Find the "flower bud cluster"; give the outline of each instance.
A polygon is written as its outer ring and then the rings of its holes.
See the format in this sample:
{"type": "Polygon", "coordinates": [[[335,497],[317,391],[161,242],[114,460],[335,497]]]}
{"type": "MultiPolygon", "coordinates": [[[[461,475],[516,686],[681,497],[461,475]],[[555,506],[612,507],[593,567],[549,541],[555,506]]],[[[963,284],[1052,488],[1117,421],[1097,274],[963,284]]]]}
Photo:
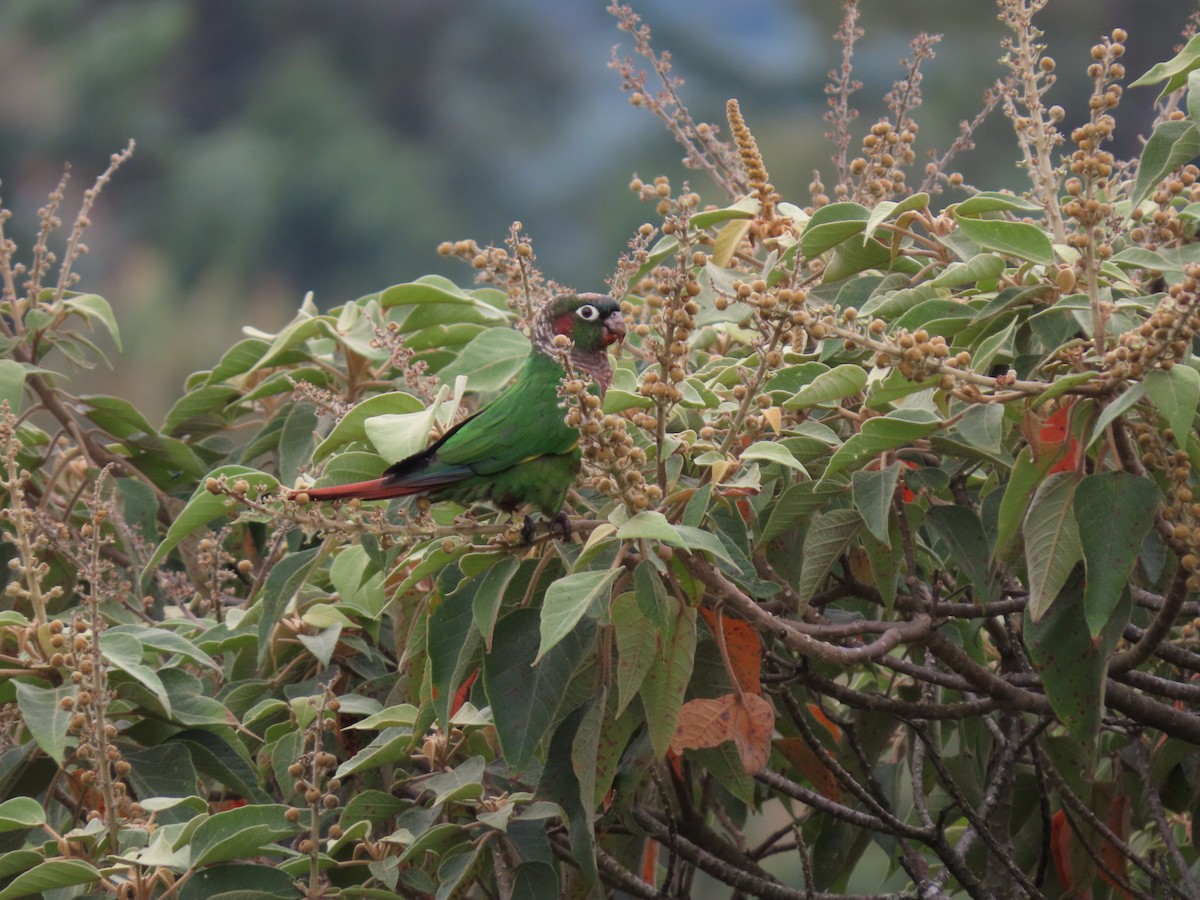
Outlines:
{"type": "MultiPolygon", "coordinates": [[[[941,372],[940,386],[945,390],[954,388],[955,378],[946,369],[967,369],[971,362],[970,352],[962,351],[954,354],[942,335],[931,335],[925,328],[910,332],[906,329],[899,329],[892,337],[893,347],[878,353],[875,358],[875,364],[881,368],[895,367],[909,380],[919,381],[941,372]]],[[[872,332],[881,331],[882,320],[874,320],[869,327],[872,332]]]]}
{"type": "Polygon", "coordinates": [[[1191,461],[1185,449],[1170,449],[1167,442],[1178,440],[1171,429],[1160,430],[1152,423],[1138,420],[1134,429],[1143,464],[1162,473],[1166,482],[1166,500],[1162,508],[1162,516],[1169,524],[1171,529],[1167,542],[1178,556],[1180,566],[1188,576],[1186,585],[1189,592],[1200,591],[1200,497],[1193,482],[1191,461]]]}
{"type": "Polygon", "coordinates": [[[1140,378],[1153,367],[1169,369],[1189,352],[1193,337],[1200,328],[1200,305],[1197,300],[1197,287],[1200,282],[1200,265],[1192,264],[1185,267],[1185,276],[1183,280],[1170,286],[1165,296],[1148,319],[1135,328],[1119,336],[1117,346],[1106,353],[1104,360],[1105,367],[1115,379],[1140,378]]]}
{"type": "MultiPolygon", "coordinates": [[[[863,138],[862,155],[850,160],[849,171],[856,180],[854,196],[865,199],[872,197],[875,201],[906,192],[904,168],[915,161],[914,143],[918,129],[917,123],[907,119],[899,131],[886,117],[877,122],[863,138]]],[[[848,186],[839,185],[836,190],[840,197],[849,194],[848,186]]]]}
{"type": "Polygon", "coordinates": [[[600,397],[587,391],[584,380],[569,375],[564,381],[560,392],[566,407],[566,424],[580,431],[584,470],[594,489],[625,504],[628,509],[635,512],[650,508],[662,500],[662,493],[658,486],[648,484],[641,470],[647,460],[646,451],[637,445],[628,430],[626,419],[620,415],[602,413],[600,397]]]}

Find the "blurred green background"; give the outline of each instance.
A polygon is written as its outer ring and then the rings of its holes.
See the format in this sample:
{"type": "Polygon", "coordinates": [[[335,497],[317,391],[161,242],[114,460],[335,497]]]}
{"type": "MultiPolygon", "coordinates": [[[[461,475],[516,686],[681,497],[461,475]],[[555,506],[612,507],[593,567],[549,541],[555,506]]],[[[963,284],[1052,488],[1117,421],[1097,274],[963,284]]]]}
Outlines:
{"type": "MultiPolygon", "coordinates": [[[[153,416],[165,409],[190,371],[208,367],[246,324],[275,331],[310,289],[325,308],[432,271],[469,283],[472,272],[435,254],[438,242],[466,237],[500,242],[514,218],[523,221],[549,277],[580,288],[599,287],[636,226],[654,215],[625,188],[631,175],[669,174],[677,190],[687,176],[675,146],[655,119],[629,105],[608,65],[613,44],[632,49],[601,0],[3,0],[0,7],[0,190],[16,217],[7,230],[27,250],[39,207],[67,161],[75,166],[69,210],[111,153],[135,137],[138,151],[99,201],[81,286],[107,296],[117,312],[127,350],[114,367],[72,390],[121,394],[153,416]]],[[[804,203],[814,167],[830,172],[823,85],[841,50],[831,37],[841,13],[834,0],[639,0],[634,5],[654,31],[656,47],[671,50],[685,99],[697,119],[722,124],[725,99],[737,96],[781,193],[804,203]]],[[[926,65],[918,152],[946,149],[962,120],[976,115],[983,89],[1002,73],[999,43],[1005,32],[988,0],[861,0],[863,37],[856,57],[861,123],[873,123],[916,31],[943,33],[937,58],[926,65]]],[[[1171,53],[1195,4],[1180,0],[1052,0],[1039,19],[1062,80],[1048,99],[1068,108],[1067,126],[1086,117],[1088,47],[1115,25],[1129,30],[1127,62],[1131,79],[1171,53]]],[[[956,165],[969,181],[988,188],[1023,185],[1010,128],[997,112],[980,135],[979,148],[956,165]]],[[[1118,155],[1133,155],[1151,120],[1154,89],[1136,89],[1118,111],[1118,155]]],[[[699,175],[692,184],[710,199],[720,200],[699,175]]]]}

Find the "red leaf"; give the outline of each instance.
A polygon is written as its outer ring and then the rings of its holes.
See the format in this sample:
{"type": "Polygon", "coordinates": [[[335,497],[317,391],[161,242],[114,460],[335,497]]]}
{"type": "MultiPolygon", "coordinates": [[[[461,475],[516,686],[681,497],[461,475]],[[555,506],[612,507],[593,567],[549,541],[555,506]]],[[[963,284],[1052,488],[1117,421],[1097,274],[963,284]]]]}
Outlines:
{"type": "Polygon", "coordinates": [[[657,880],[657,873],[659,854],[659,845],[657,841],[648,838],[644,849],[641,872],[641,879],[647,884],[654,886],[657,880]]]}
{"type": "Polygon", "coordinates": [[[1054,456],[1063,455],[1046,474],[1075,471],[1078,466],[1081,450],[1078,440],[1070,433],[1070,417],[1072,402],[1060,406],[1041,423],[1034,449],[1035,458],[1042,458],[1046,455],[1054,456]]]}
{"type": "Polygon", "coordinates": [[[1050,845],[1053,859],[1060,884],[1065,892],[1070,890],[1072,886],[1069,861],[1070,828],[1066,820],[1065,812],[1060,809],[1052,816],[1050,845]]]}
{"type": "Polygon", "coordinates": [[[451,718],[459,710],[469,695],[469,692],[480,672],[480,668],[478,666],[464,681],[456,691],[451,703],[449,713],[451,718]]]}
{"type": "MultiPolygon", "coordinates": [[[[722,616],[720,619],[731,670],[730,676],[743,691],[761,695],[761,642],[757,631],[746,621],[722,616]]],[[[717,630],[717,614],[705,607],[700,607],[699,612],[715,637],[717,630]]]]}

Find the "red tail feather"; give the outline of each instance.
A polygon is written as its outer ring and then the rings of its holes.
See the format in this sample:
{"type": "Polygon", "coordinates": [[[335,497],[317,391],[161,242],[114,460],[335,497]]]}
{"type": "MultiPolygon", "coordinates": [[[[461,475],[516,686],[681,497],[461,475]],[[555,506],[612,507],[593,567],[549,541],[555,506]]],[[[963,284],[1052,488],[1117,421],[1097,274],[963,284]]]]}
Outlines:
{"type": "Polygon", "coordinates": [[[355,483],[294,491],[289,492],[289,499],[294,499],[303,494],[313,501],[330,501],[356,498],[366,500],[374,500],[387,499],[421,493],[430,490],[430,485],[415,486],[388,481],[385,477],[372,480],[355,483]]]}

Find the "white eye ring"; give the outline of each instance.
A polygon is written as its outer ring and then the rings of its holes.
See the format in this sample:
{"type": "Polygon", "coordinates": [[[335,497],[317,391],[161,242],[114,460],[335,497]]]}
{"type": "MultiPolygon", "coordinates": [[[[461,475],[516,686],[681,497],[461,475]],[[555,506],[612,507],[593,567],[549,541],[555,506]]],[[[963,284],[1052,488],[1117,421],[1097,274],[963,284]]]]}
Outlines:
{"type": "Polygon", "coordinates": [[[600,314],[598,309],[594,306],[590,304],[586,304],[577,309],[577,315],[586,321],[594,321],[598,319],[600,314]]]}

